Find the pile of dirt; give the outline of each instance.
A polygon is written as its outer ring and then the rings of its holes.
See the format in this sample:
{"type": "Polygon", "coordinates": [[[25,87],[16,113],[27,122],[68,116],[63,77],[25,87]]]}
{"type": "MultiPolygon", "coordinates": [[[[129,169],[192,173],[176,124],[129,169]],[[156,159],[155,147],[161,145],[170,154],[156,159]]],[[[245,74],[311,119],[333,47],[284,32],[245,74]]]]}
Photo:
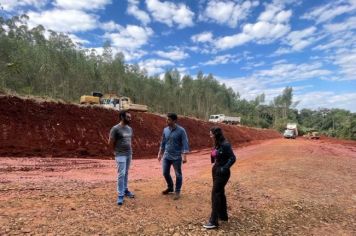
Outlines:
{"type": "MultiPolygon", "coordinates": [[[[117,123],[118,112],[113,110],[95,106],[82,106],[71,104],[48,102],[40,102],[30,99],[24,99],[12,96],[0,96],[0,156],[28,156],[59,157],[95,157],[102,158],[112,156],[112,150],[107,144],[110,128],[117,123]]],[[[152,157],[157,154],[163,129],[166,125],[164,116],[147,113],[133,112],[132,127],[134,131],[133,147],[134,151],[134,158],[143,158],[152,157]]],[[[237,146],[247,142],[281,137],[279,133],[273,130],[258,129],[236,126],[221,125],[227,137],[233,145],[237,146]]],[[[194,150],[211,147],[211,143],[208,130],[215,124],[191,118],[181,117],[178,122],[187,130],[191,149],[194,150]]]]}

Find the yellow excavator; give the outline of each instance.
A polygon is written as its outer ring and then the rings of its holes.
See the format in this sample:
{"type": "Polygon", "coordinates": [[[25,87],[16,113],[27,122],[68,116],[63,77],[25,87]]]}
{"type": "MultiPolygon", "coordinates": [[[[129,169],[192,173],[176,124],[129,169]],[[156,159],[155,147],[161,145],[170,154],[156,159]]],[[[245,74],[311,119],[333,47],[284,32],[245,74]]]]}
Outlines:
{"type": "Polygon", "coordinates": [[[129,97],[119,96],[115,95],[117,94],[111,93],[103,94],[99,92],[93,92],[92,95],[85,95],[81,96],[80,100],[80,104],[93,105],[101,105],[107,108],[110,108],[118,110],[124,110],[135,111],[146,112],[149,110],[148,109],[147,105],[137,104],[132,103],[131,99],[129,97]]]}

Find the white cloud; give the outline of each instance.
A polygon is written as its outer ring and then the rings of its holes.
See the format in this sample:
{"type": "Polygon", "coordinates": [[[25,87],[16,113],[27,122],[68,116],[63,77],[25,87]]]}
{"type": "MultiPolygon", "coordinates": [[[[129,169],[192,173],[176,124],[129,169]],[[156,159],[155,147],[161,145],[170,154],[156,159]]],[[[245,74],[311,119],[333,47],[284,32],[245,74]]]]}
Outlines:
{"type": "Polygon", "coordinates": [[[259,17],[257,22],[253,24],[250,23],[243,26],[242,32],[231,36],[227,36],[219,38],[214,43],[216,48],[221,49],[227,49],[242,45],[250,41],[254,40],[258,43],[270,43],[284,36],[290,31],[289,20],[293,12],[289,11],[283,10],[282,5],[273,3],[268,5],[267,4],[265,11],[261,13],[259,17]]]}
{"type": "Polygon", "coordinates": [[[356,1],[352,0],[347,1],[345,0],[340,0],[336,1],[333,1],[325,5],[316,8],[302,16],[303,19],[307,19],[314,20],[318,23],[326,22],[331,20],[340,15],[353,12],[356,10],[356,1]]]}
{"type": "MultiPolygon", "coordinates": [[[[337,108],[349,110],[356,113],[356,108],[355,104],[356,98],[356,93],[352,92],[345,92],[343,93],[331,91],[320,91],[306,92],[305,89],[314,87],[311,85],[307,85],[305,86],[293,86],[294,95],[293,97],[293,101],[300,101],[297,107],[298,109],[307,108],[311,109],[326,108],[337,108]]],[[[234,90],[240,94],[242,98],[249,100],[255,99],[260,94],[264,93],[266,97],[266,102],[269,103],[272,99],[281,94],[285,86],[280,86],[274,87],[269,84],[264,80],[260,78],[252,77],[229,78],[224,78],[216,77],[221,83],[225,83],[228,87],[232,87],[234,90]]]]}
{"type": "Polygon", "coordinates": [[[181,60],[186,58],[189,57],[189,54],[185,52],[184,51],[179,49],[174,49],[176,50],[168,51],[169,52],[161,51],[157,51],[156,54],[161,57],[176,61],[177,60],[181,60]]]}
{"type": "Polygon", "coordinates": [[[279,12],[276,16],[276,22],[283,23],[288,22],[292,14],[292,11],[290,10],[286,11],[283,11],[279,12]]]}
{"type": "Polygon", "coordinates": [[[113,49],[115,49],[115,52],[122,52],[125,56],[125,60],[129,61],[140,58],[148,53],[142,50],[141,51],[141,47],[148,43],[149,39],[153,34],[153,30],[148,27],[142,27],[134,25],[127,25],[125,28],[119,25],[114,26],[119,30],[116,32],[108,32],[104,34],[104,38],[110,41],[113,49]]]}
{"type": "MultiPolygon", "coordinates": [[[[349,110],[356,113],[355,99],[356,100],[356,92],[343,92],[343,93],[331,91],[320,91],[306,92],[306,89],[314,88],[312,85],[306,85],[304,86],[292,86],[294,92],[293,101],[300,101],[297,107],[298,109],[307,108],[311,109],[326,108],[337,108],[349,110]]],[[[281,95],[286,86],[280,86],[274,87],[261,78],[251,77],[227,78],[223,78],[215,76],[221,83],[225,83],[228,87],[232,87],[235,91],[239,93],[241,97],[248,100],[252,100],[256,98],[260,94],[264,93],[266,98],[266,104],[273,100],[276,96],[281,95]]]]}
{"type": "Polygon", "coordinates": [[[245,43],[250,41],[254,38],[249,35],[244,33],[240,33],[231,36],[227,36],[219,38],[214,43],[216,48],[221,49],[228,49],[245,44],[245,43]]]}
{"type": "Polygon", "coordinates": [[[253,76],[258,78],[262,78],[269,83],[273,83],[277,84],[282,83],[287,83],[304,80],[311,79],[316,79],[328,76],[333,73],[331,71],[324,69],[321,63],[316,62],[316,63],[291,64],[278,64],[274,65],[271,69],[256,71],[253,76]]]}
{"type": "Polygon", "coordinates": [[[275,24],[270,22],[262,21],[260,21],[254,24],[246,24],[243,29],[244,33],[251,36],[253,38],[259,40],[264,40],[262,39],[268,40],[272,40],[272,41],[281,37],[288,33],[290,29],[289,25],[278,23],[275,24]]]}
{"type": "Polygon", "coordinates": [[[282,55],[284,54],[288,54],[293,52],[291,48],[281,47],[282,48],[278,48],[271,56],[271,57],[276,56],[282,55]]]}
{"type": "Polygon", "coordinates": [[[105,22],[100,24],[100,28],[101,28],[106,31],[109,32],[122,30],[123,28],[122,26],[118,24],[113,21],[108,21],[110,22],[105,22]]]}
{"type": "Polygon", "coordinates": [[[265,65],[267,63],[263,62],[265,61],[257,62],[248,61],[246,64],[246,66],[240,67],[241,69],[248,70],[253,70],[251,69],[255,70],[256,67],[260,67],[265,65]]]}
{"type": "Polygon", "coordinates": [[[329,24],[324,25],[324,34],[329,37],[321,44],[313,48],[313,50],[319,50],[324,51],[333,55],[340,53],[343,51],[350,51],[356,47],[356,31],[355,33],[356,25],[356,17],[351,17],[343,20],[337,23],[329,24]]]}
{"type": "Polygon", "coordinates": [[[216,77],[220,82],[225,84],[229,87],[231,87],[234,91],[239,93],[241,97],[248,100],[252,100],[256,98],[256,96],[260,95],[264,93],[266,97],[266,101],[268,102],[272,100],[276,96],[280,95],[285,87],[284,86],[274,87],[270,87],[265,84],[261,79],[253,77],[245,77],[233,78],[227,79],[229,78],[224,78],[216,77]]]}
{"type": "Polygon", "coordinates": [[[353,51],[344,53],[336,56],[335,59],[334,63],[341,68],[341,72],[343,76],[342,75],[342,80],[356,80],[356,50],[353,51]]]}
{"type": "MultiPolygon", "coordinates": [[[[216,77],[222,82],[231,87],[242,96],[240,97],[250,100],[263,93],[266,95],[266,101],[270,101],[276,96],[281,94],[284,88],[297,81],[313,80],[315,79],[327,77],[333,74],[331,71],[324,69],[321,63],[288,64],[285,60],[280,60],[275,62],[271,68],[262,70],[256,70],[250,75],[244,77],[230,78],[224,78],[216,77]]],[[[310,88],[312,85],[305,85],[303,86],[293,86],[293,90],[299,93],[306,88],[310,88]]]]}
{"type": "Polygon", "coordinates": [[[332,49],[330,48],[340,47],[344,47],[345,45],[345,41],[342,39],[337,39],[335,40],[330,42],[322,45],[319,45],[313,49],[318,50],[323,50],[321,51],[332,49]]]}
{"type": "Polygon", "coordinates": [[[280,55],[298,51],[300,51],[316,41],[320,39],[321,38],[312,37],[314,36],[317,29],[316,27],[312,26],[305,29],[297,31],[293,31],[289,33],[287,37],[283,40],[289,47],[287,48],[283,47],[278,49],[275,53],[274,55],[280,55]]]}
{"type": "Polygon", "coordinates": [[[15,9],[17,7],[21,6],[19,1],[15,0],[0,0],[1,7],[6,11],[11,11],[15,9]]]}
{"type": "Polygon", "coordinates": [[[178,67],[176,68],[180,74],[181,78],[182,77],[186,75],[189,75],[188,68],[184,67],[178,67]]]}
{"type": "Polygon", "coordinates": [[[114,52],[116,53],[119,52],[123,53],[125,58],[125,61],[129,61],[128,62],[139,59],[148,54],[146,51],[138,49],[134,50],[127,50],[120,48],[118,48],[116,47],[114,52]]]}
{"type": "Polygon", "coordinates": [[[347,31],[356,29],[356,17],[351,17],[349,18],[343,22],[340,23],[328,24],[323,27],[331,33],[334,33],[342,31],[347,31]]]}
{"type": "Polygon", "coordinates": [[[258,20],[260,21],[264,21],[276,23],[284,23],[288,22],[292,14],[292,11],[290,10],[281,10],[283,9],[281,5],[279,4],[269,4],[268,6],[267,4],[266,10],[259,16],[258,20]]]}
{"type": "Polygon", "coordinates": [[[75,43],[83,45],[91,43],[87,40],[85,39],[83,39],[74,34],[68,34],[68,37],[75,43]]]}
{"type": "Polygon", "coordinates": [[[151,20],[148,14],[144,11],[139,9],[138,4],[139,6],[139,1],[137,0],[128,0],[128,7],[127,12],[128,14],[133,16],[143,23],[145,25],[147,25],[151,20]]]}
{"type": "Polygon", "coordinates": [[[207,45],[202,45],[198,46],[189,46],[185,47],[185,49],[196,53],[205,54],[216,54],[217,52],[217,50],[207,45]]]}
{"type": "Polygon", "coordinates": [[[218,65],[230,63],[238,63],[241,59],[236,55],[227,54],[223,55],[217,56],[215,58],[206,62],[200,64],[205,65],[218,65]]]}
{"type": "Polygon", "coordinates": [[[200,17],[201,20],[206,21],[210,21],[215,22],[219,24],[225,25],[225,24],[233,28],[235,28],[240,21],[246,19],[252,8],[259,5],[259,1],[246,1],[239,3],[232,1],[214,0],[210,0],[207,4],[206,9],[200,17]]]}
{"type": "Polygon", "coordinates": [[[191,39],[193,42],[197,43],[197,42],[201,43],[212,42],[213,38],[213,34],[210,32],[202,32],[204,33],[197,34],[192,36],[191,39]]]}
{"type": "Polygon", "coordinates": [[[287,60],[285,59],[281,59],[276,61],[275,60],[272,64],[274,65],[281,64],[286,64],[287,62],[287,60]]]}
{"type": "Polygon", "coordinates": [[[173,62],[168,60],[154,59],[149,59],[138,63],[141,69],[145,69],[149,75],[153,75],[158,74],[164,72],[166,67],[169,66],[173,66],[174,64],[173,62]]]}
{"type": "Polygon", "coordinates": [[[105,33],[104,38],[109,39],[114,47],[119,48],[125,50],[132,50],[140,48],[147,43],[150,37],[153,33],[152,29],[147,27],[142,27],[134,25],[127,25],[126,28],[122,28],[119,32],[111,33],[105,33]]]}
{"type": "Polygon", "coordinates": [[[98,47],[94,48],[85,48],[89,51],[87,51],[87,55],[89,55],[93,52],[95,52],[95,55],[102,55],[103,51],[103,47],[98,47]]]}
{"type": "Polygon", "coordinates": [[[287,37],[288,42],[290,46],[291,46],[293,50],[298,51],[304,48],[313,42],[311,41],[313,40],[307,39],[310,37],[315,33],[316,29],[316,27],[312,26],[303,30],[297,31],[292,31],[287,37]]]}
{"type": "Polygon", "coordinates": [[[319,108],[337,108],[349,110],[356,113],[356,108],[355,104],[356,98],[356,93],[352,92],[337,93],[333,91],[313,91],[313,92],[298,94],[295,95],[295,100],[300,101],[297,107],[300,108],[318,109],[319,108]]]}
{"type": "Polygon", "coordinates": [[[26,14],[30,17],[28,23],[30,27],[35,27],[40,24],[44,26],[46,29],[50,29],[59,32],[82,32],[94,29],[97,27],[97,16],[81,11],[77,10],[64,10],[55,9],[51,10],[38,12],[31,11],[26,14]]]}
{"type": "Polygon", "coordinates": [[[154,20],[165,24],[171,27],[178,24],[178,28],[183,28],[195,25],[193,22],[194,14],[186,5],[182,4],[176,4],[172,2],[168,1],[162,2],[159,0],[146,0],[147,9],[151,14],[154,20]]]}
{"type": "Polygon", "coordinates": [[[6,11],[11,11],[16,10],[16,9],[21,7],[32,6],[36,8],[41,8],[45,6],[48,2],[48,0],[0,0],[0,4],[2,8],[6,11]]]}
{"type": "MultiPolygon", "coordinates": [[[[142,50],[137,50],[131,51],[127,50],[123,50],[120,48],[115,47],[111,46],[113,55],[117,54],[118,53],[122,53],[126,62],[136,60],[142,58],[145,54],[146,56],[147,52],[142,50]]],[[[96,53],[94,54],[98,55],[102,55],[103,53],[103,47],[97,47],[93,48],[86,48],[90,51],[86,54],[89,54],[90,56],[91,50],[95,50],[96,53]]]]}
{"type": "MultiPolygon", "coordinates": [[[[266,95],[266,101],[270,101],[278,95],[280,95],[285,87],[296,81],[309,80],[321,78],[331,75],[331,71],[323,69],[321,63],[297,64],[287,64],[284,60],[277,61],[271,68],[262,70],[257,70],[253,73],[245,77],[233,78],[222,78],[216,77],[222,82],[230,86],[244,98],[250,100],[263,93],[266,95]]],[[[299,91],[311,86],[307,85],[305,86],[293,86],[293,89],[299,91]]]]}
{"type": "Polygon", "coordinates": [[[63,9],[67,9],[84,10],[93,10],[104,9],[106,5],[111,4],[111,0],[74,0],[76,1],[70,0],[56,0],[54,4],[56,6],[63,9]]]}

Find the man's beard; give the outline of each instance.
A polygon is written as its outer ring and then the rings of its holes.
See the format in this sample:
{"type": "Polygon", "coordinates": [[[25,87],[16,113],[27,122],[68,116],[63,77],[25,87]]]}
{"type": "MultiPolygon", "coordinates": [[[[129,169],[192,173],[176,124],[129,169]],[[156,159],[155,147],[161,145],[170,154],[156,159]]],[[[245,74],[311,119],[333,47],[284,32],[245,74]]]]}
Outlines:
{"type": "Polygon", "coordinates": [[[130,125],[131,121],[126,119],[122,120],[124,121],[124,124],[129,125],[130,125]]]}

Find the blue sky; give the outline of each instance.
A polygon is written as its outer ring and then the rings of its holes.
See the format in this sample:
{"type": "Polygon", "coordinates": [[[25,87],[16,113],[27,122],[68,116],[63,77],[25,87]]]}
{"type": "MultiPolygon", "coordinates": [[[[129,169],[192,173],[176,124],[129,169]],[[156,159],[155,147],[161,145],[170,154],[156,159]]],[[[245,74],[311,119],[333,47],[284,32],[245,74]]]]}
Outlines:
{"type": "Polygon", "coordinates": [[[9,16],[25,12],[30,18],[27,24],[31,27],[41,24],[48,29],[66,33],[83,48],[95,48],[98,53],[102,53],[102,46],[105,41],[110,41],[114,52],[123,52],[127,63],[136,63],[150,75],[161,74],[167,69],[176,68],[183,74],[195,76],[200,69],[205,74],[211,73],[220,81],[233,88],[243,98],[252,99],[261,93],[265,93],[267,102],[279,95],[286,86],[292,86],[294,90],[294,100],[300,102],[297,108],[309,108],[330,107],[348,109],[356,113],[356,0],[321,1],[317,0],[273,0],[269,1],[247,0],[197,0],[173,1],[151,0],[75,0],[0,0],[3,9],[2,14],[9,16]]]}

